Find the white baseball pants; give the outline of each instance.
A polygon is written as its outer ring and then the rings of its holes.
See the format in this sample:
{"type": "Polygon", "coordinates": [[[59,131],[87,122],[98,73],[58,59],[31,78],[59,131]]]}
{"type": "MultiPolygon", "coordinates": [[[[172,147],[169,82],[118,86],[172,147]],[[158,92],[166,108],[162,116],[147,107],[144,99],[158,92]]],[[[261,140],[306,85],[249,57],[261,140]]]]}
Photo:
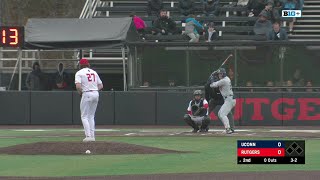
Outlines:
{"type": "Polygon", "coordinates": [[[84,92],[82,95],[81,101],[80,104],[81,118],[85,133],[86,137],[96,138],[95,137],[95,114],[99,99],[99,92],[97,91],[93,91],[89,92],[84,92]]]}
{"type": "Polygon", "coordinates": [[[221,107],[218,113],[219,118],[222,122],[227,130],[228,127],[229,129],[230,127],[229,120],[227,116],[231,111],[234,106],[236,105],[236,100],[231,96],[227,96],[229,97],[225,98],[224,103],[221,107]]]}

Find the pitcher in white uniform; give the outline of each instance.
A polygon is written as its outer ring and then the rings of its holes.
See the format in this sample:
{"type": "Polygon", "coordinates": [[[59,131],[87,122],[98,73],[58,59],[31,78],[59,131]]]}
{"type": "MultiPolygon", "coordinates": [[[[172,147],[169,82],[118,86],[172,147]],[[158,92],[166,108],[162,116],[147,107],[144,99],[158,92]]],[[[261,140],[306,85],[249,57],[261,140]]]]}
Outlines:
{"type": "Polygon", "coordinates": [[[88,67],[90,67],[89,63],[87,59],[81,59],[79,63],[80,65],[80,69],[75,75],[75,80],[76,88],[81,97],[80,108],[81,114],[81,118],[85,133],[85,137],[86,136],[83,140],[83,142],[95,141],[95,114],[99,99],[99,93],[98,91],[102,89],[103,85],[101,80],[98,74],[93,70],[88,67]]]}
{"type": "Polygon", "coordinates": [[[218,113],[218,115],[224,125],[226,130],[224,131],[228,134],[230,134],[234,132],[233,129],[230,128],[229,120],[227,116],[235,106],[236,105],[236,101],[233,96],[233,94],[231,82],[230,78],[227,76],[226,75],[226,71],[224,68],[220,68],[214,73],[217,73],[219,77],[220,80],[212,83],[210,85],[211,88],[214,88],[219,87],[220,92],[224,99],[224,103],[220,109],[218,113]]]}

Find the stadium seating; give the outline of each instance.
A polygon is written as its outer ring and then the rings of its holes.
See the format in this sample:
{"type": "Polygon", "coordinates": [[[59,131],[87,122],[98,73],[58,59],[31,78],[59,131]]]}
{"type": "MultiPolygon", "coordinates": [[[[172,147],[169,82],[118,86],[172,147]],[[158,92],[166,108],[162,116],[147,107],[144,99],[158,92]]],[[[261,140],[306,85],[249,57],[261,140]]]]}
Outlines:
{"type": "MultiPolygon", "coordinates": [[[[218,31],[219,37],[220,40],[224,39],[224,40],[234,38],[244,40],[242,39],[251,40],[260,39],[262,37],[248,36],[253,30],[252,24],[256,21],[257,17],[248,17],[234,16],[232,12],[237,12],[246,11],[246,7],[236,7],[234,6],[237,0],[221,0],[219,9],[220,13],[220,16],[214,18],[204,17],[196,17],[201,22],[215,22],[216,26],[216,31],[218,31]],[[249,25],[248,22],[252,22],[249,25]]],[[[145,21],[149,28],[152,26],[152,21],[157,17],[147,17],[146,14],[147,5],[147,1],[134,1],[116,0],[114,1],[109,1],[108,6],[101,7],[97,7],[96,11],[102,12],[103,15],[95,17],[97,18],[114,17],[120,17],[127,16],[133,12],[139,16],[145,21]]],[[[180,16],[177,6],[178,1],[163,1],[164,9],[169,11],[170,18],[171,18],[176,22],[180,32],[183,31],[183,24],[186,18],[180,16]]],[[[147,40],[166,40],[170,39],[174,41],[187,41],[186,37],[181,35],[174,35],[165,37],[161,37],[148,35],[144,38],[147,40]]],[[[202,7],[200,2],[196,2],[196,14],[202,14],[202,7]]]]}
{"type": "MultiPolygon", "coordinates": [[[[180,35],[171,35],[161,36],[151,35],[147,35],[144,37],[148,40],[151,40],[156,41],[154,40],[163,41],[187,41],[190,39],[186,36],[180,35]]],[[[252,35],[226,35],[218,37],[218,40],[266,40],[266,38],[262,36],[252,35]]],[[[204,36],[200,36],[200,40],[204,41],[205,40],[204,36]]]]}
{"type": "MultiPolygon", "coordinates": [[[[244,39],[248,37],[247,41],[250,40],[261,39],[253,37],[251,39],[248,35],[252,35],[253,25],[257,19],[256,17],[236,16],[247,10],[247,7],[239,6],[236,5],[239,0],[220,0],[219,12],[219,16],[213,18],[211,17],[197,17],[196,19],[201,22],[214,22],[216,26],[216,30],[218,31],[219,39],[228,39],[231,37],[238,39],[244,39]]],[[[119,17],[128,16],[133,12],[144,20],[149,28],[146,32],[150,32],[150,28],[152,27],[152,22],[157,17],[148,17],[146,12],[147,8],[147,1],[139,1],[117,0],[102,0],[108,2],[106,6],[96,7],[96,11],[100,12],[101,16],[96,16],[96,18],[115,17],[119,17]]],[[[183,17],[179,14],[178,5],[178,1],[176,0],[169,1],[165,0],[163,3],[164,9],[168,10],[168,14],[177,24],[177,26],[182,32],[184,27],[184,22],[187,17],[183,17]]],[[[199,1],[195,1],[195,15],[202,15],[202,7],[199,1]]],[[[151,35],[146,36],[146,40],[152,40],[156,39],[159,40],[163,39],[167,39],[169,37],[153,37],[151,35]]],[[[174,36],[168,36],[174,39],[171,40],[185,40],[185,37],[179,37],[179,34],[174,36]]]]}

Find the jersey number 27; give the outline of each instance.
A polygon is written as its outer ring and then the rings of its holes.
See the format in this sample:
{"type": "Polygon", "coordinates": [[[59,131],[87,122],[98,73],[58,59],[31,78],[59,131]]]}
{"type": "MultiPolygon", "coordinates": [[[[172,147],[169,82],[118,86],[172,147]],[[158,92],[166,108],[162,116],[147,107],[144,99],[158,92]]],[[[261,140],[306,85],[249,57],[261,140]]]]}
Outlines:
{"type": "Polygon", "coordinates": [[[90,82],[94,81],[95,83],[95,74],[94,73],[88,74],[90,73],[86,74],[87,77],[89,82],[90,82]]]}

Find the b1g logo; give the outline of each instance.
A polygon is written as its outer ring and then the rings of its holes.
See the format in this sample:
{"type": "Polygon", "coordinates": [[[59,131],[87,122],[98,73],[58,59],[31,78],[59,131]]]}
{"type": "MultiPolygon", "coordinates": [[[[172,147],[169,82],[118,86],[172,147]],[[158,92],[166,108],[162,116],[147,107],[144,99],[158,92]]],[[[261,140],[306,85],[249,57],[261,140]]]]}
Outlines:
{"type": "Polygon", "coordinates": [[[282,10],[282,17],[301,17],[301,10],[282,10]]]}

